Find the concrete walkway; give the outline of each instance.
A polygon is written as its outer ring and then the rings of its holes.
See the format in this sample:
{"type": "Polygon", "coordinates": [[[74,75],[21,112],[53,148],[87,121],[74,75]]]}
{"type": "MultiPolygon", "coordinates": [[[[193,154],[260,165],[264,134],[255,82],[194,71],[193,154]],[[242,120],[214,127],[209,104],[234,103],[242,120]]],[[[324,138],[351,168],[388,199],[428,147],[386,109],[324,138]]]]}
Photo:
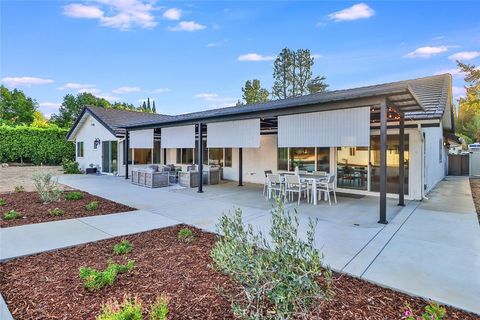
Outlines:
{"type": "MultiPolygon", "coordinates": [[[[411,201],[403,208],[396,206],[396,200],[388,200],[388,225],[378,225],[378,198],[366,197],[359,199],[340,197],[339,203],[331,207],[324,203],[314,206],[304,203],[298,207],[300,214],[300,233],[304,237],[309,216],[317,219],[316,244],[325,255],[325,262],[335,270],[348,273],[388,287],[448,304],[480,314],[480,231],[467,178],[447,178],[429,195],[430,199],[419,202],[411,201]]],[[[252,223],[257,229],[268,230],[270,225],[270,213],[271,203],[264,199],[258,186],[250,185],[240,188],[232,183],[206,187],[206,192],[200,195],[193,189],[168,188],[150,189],[132,185],[122,178],[103,176],[68,175],[60,177],[60,182],[105,198],[141,209],[134,212],[69,220],[9,228],[0,230],[0,260],[75,245],[86,242],[173,225],[181,222],[214,232],[215,225],[222,213],[241,207],[246,222],[252,223]]],[[[289,204],[290,209],[297,205],[289,204]]]]}

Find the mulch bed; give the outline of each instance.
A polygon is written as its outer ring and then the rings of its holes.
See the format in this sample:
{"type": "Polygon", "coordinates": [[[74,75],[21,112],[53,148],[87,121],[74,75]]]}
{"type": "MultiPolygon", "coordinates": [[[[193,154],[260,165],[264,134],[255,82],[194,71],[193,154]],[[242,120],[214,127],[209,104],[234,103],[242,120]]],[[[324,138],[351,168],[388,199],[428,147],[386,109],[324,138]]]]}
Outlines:
{"type": "MultiPolygon", "coordinates": [[[[0,194],[0,198],[6,200],[6,205],[0,206],[0,227],[4,228],[9,227],[35,223],[91,216],[130,211],[135,209],[82,191],[83,199],[77,200],[62,200],[59,202],[51,202],[44,205],[39,196],[36,192],[20,192],[4,193],[0,194]],[[22,217],[12,220],[3,220],[3,214],[11,210],[16,210],[22,217]],[[85,205],[93,201],[98,201],[99,205],[98,209],[91,211],[85,210],[85,205]],[[58,208],[64,211],[64,214],[59,216],[53,216],[48,213],[50,209],[58,208]]],[[[72,191],[65,191],[63,197],[69,192],[72,191]]]]}
{"type": "Polygon", "coordinates": [[[479,224],[480,222],[480,179],[476,178],[478,179],[470,179],[470,183],[473,199],[476,210],[478,216],[479,224]]]}
{"type": "MultiPolygon", "coordinates": [[[[113,297],[121,301],[125,294],[135,295],[143,301],[146,320],[149,308],[159,294],[164,293],[171,297],[169,319],[232,319],[231,305],[225,293],[238,293],[236,286],[228,277],[210,268],[211,263],[210,252],[216,239],[215,235],[192,228],[196,239],[189,244],[178,241],[177,233],[183,226],[175,226],[167,228],[113,239],[105,240],[72,248],[16,259],[0,265],[0,289],[15,319],[94,319],[99,313],[103,304],[113,297]],[[130,273],[119,275],[113,286],[104,288],[97,292],[87,292],[78,276],[78,271],[81,266],[87,266],[104,269],[109,258],[119,263],[125,263],[127,259],[136,259],[136,268],[130,273]],[[128,239],[135,247],[126,257],[120,257],[113,254],[111,247],[122,239],[128,239]],[[221,294],[219,287],[225,288],[221,294]]],[[[335,274],[335,288],[336,296],[332,301],[320,302],[318,309],[311,315],[310,319],[379,319],[400,319],[407,303],[420,312],[427,303],[421,299],[415,298],[344,275],[335,274]]],[[[480,318],[455,309],[447,308],[447,319],[471,320],[480,318]]]]}

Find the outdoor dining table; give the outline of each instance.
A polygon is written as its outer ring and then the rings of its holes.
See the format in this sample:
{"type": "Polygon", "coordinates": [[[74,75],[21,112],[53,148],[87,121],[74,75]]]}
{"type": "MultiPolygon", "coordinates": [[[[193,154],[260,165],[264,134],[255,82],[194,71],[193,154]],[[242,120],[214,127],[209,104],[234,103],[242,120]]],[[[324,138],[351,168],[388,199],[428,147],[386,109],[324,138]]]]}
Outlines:
{"type": "MultiPolygon", "coordinates": [[[[324,181],[328,179],[328,175],[322,176],[310,174],[299,174],[300,180],[303,182],[309,182],[312,186],[312,199],[313,205],[317,205],[318,203],[317,190],[317,183],[321,181],[324,181]]],[[[284,173],[279,175],[282,177],[282,180],[284,176],[293,173],[284,173]]]]}

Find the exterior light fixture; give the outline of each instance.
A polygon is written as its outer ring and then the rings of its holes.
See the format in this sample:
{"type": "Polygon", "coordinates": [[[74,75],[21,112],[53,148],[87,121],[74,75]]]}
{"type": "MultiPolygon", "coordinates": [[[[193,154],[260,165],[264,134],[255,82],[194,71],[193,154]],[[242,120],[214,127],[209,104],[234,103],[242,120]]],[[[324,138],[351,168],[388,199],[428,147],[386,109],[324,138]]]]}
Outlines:
{"type": "Polygon", "coordinates": [[[97,149],[98,145],[100,145],[100,139],[98,138],[97,137],[94,141],[94,149],[97,149]]]}

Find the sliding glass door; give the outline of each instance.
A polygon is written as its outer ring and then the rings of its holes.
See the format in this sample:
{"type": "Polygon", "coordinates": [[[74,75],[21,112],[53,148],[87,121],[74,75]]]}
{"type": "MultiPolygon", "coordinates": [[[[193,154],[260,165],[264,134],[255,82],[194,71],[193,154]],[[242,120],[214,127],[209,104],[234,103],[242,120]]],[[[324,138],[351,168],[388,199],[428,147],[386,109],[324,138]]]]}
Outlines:
{"type": "Polygon", "coordinates": [[[368,190],[368,175],[369,153],[369,147],[337,147],[337,186],[340,188],[345,188],[361,190],[368,190]]]}
{"type": "Polygon", "coordinates": [[[118,150],[117,141],[102,141],[102,172],[107,173],[114,173],[118,172],[118,150]]]}

